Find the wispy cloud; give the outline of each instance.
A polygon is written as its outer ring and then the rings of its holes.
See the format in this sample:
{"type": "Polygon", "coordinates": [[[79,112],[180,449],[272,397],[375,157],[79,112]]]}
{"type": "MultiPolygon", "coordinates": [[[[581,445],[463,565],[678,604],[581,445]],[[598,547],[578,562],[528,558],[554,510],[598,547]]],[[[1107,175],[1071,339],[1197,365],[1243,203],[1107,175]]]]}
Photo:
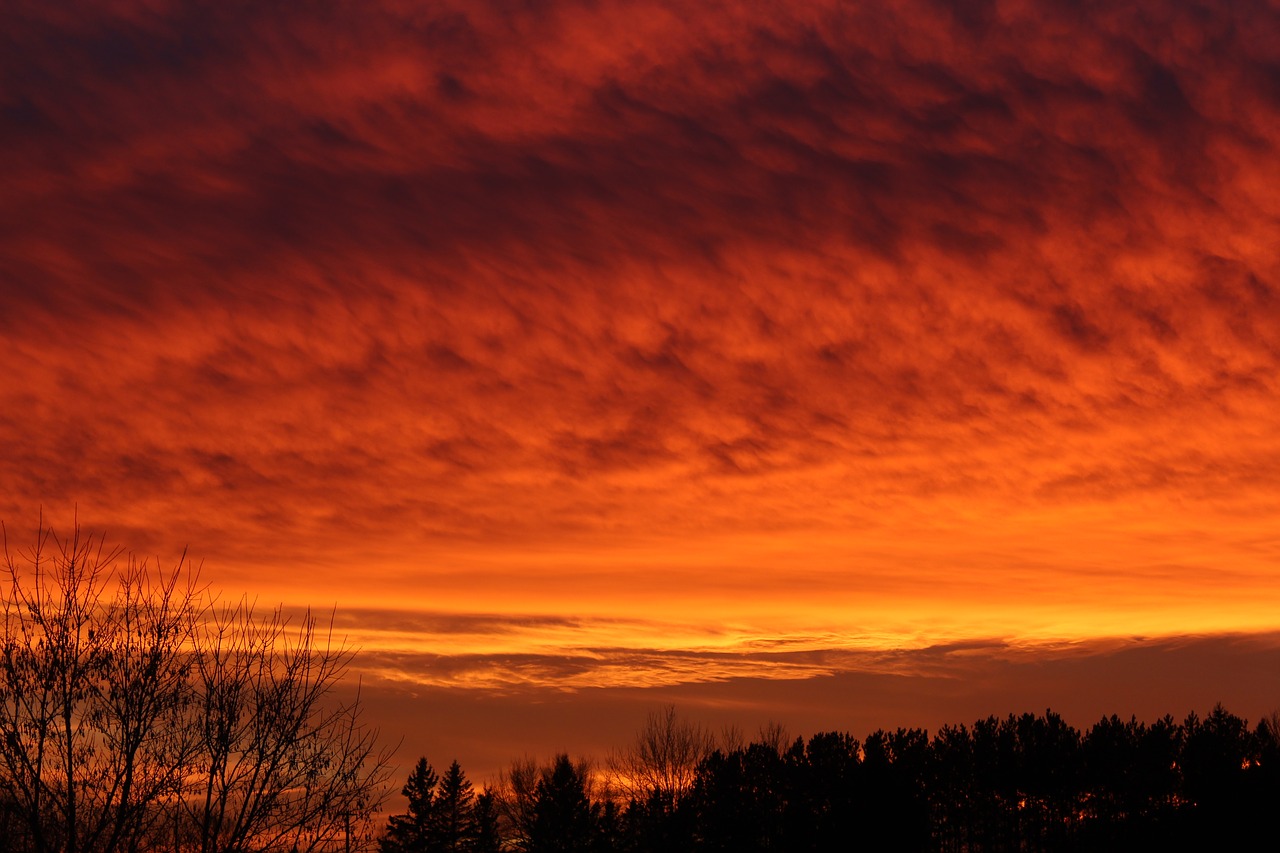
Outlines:
{"type": "Polygon", "coordinates": [[[1112,639],[1105,641],[1028,647],[993,639],[892,651],[838,663],[828,675],[770,677],[764,670],[723,679],[689,679],[663,685],[599,683],[569,690],[538,680],[494,682],[481,689],[366,678],[362,691],[371,709],[391,731],[406,733],[398,756],[405,770],[419,754],[438,762],[457,758],[476,780],[492,780],[517,755],[562,750],[599,759],[630,742],[649,712],[672,703],[683,717],[706,724],[714,733],[734,725],[748,738],[769,721],[781,723],[796,737],[823,731],[846,731],[860,738],[878,728],[921,727],[935,733],[942,724],[968,724],[993,714],[1056,711],[1077,727],[1086,727],[1109,714],[1151,720],[1169,713],[1179,720],[1192,710],[1202,714],[1219,702],[1252,722],[1275,708],[1274,682],[1256,676],[1280,666],[1280,648],[1275,635],[1112,639]]]}
{"type": "Polygon", "coordinates": [[[1233,634],[1190,635],[1036,636],[984,637],[972,631],[957,631],[952,639],[921,631],[894,634],[840,630],[782,633],[768,627],[631,619],[567,619],[556,616],[506,618],[491,614],[454,614],[356,610],[337,619],[334,628],[349,647],[359,649],[357,670],[369,684],[413,690],[448,688],[516,695],[531,689],[571,692],[599,689],[666,688],[740,680],[793,682],[847,675],[884,676],[941,680],[974,678],[991,669],[1029,666],[1092,667],[1112,658],[1161,653],[1182,656],[1207,647],[1234,660],[1280,649],[1280,639],[1274,631],[1233,634]]]}

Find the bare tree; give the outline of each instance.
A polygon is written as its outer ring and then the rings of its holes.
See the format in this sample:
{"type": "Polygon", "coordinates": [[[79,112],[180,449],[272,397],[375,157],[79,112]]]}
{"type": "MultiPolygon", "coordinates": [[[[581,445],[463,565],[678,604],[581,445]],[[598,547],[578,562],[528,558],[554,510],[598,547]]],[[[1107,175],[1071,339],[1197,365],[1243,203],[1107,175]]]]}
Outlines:
{"type": "Polygon", "coordinates": [[[769,748],[780,756],[784,754],[790,745],[788,729],[778,721],[771,720],[761,725],[758,731],[757,742],[769,748]]]}
{"type": "Polygon", "coordinates": [[[1261,717],[1259,722],[1258,729],[1269,742],[1280,745],[1280,709],[1273,709],[1261,717]]]}
{"type": "Polygon", "coordinates": [[[506,834],[519,840],[527,839],[531,833],[535,821],[536,788],[542,772],[536,760],[529,757],[513,760],[510,766],[502,775],[496,791],[498,812],[506,825],[506,834]]]}
{"type": "Polygon", "coordinates": [[[362,725],[358,690],[351,701],[337,702],[335,689],[346,675],[352,654],[308,614],[292,627],[279,609],[260,619],[248,605],[217,609],[184,558],[170,571],[160,571],[75,530],[68,540],[57,537],[42,520],[33,548],[15,553],[4,544],[6,582],[0,590],[0,807],[8,850],[35,853],[129,853],[150,849],[220,853],[228,851],[310,851],[360,832],[386,792],[390,755],[377,749],[376,733],[362,725]]]}
{"type": "Polygon", "coordinates": [[[294,627],[279,608],[260,618],[245,601],[213,612],[197,634],[195,682],[201,703],[196,716],[200,760],[183,791],[182,810],[202,853],[246,850],[308,852],[348,838],[353,826],[364,829],[379,805],[390,773],[389,752],[378,752],[375,732],[361,724],[359,695],[347,703],[332,702],[332,692],[345,675],[354,652],[332,639],[332,619],[325,633],[318,632],[316,619],[308,611],[294,627]]]}
{"type": "Polygon", "coordinates": [[[607,762],[610,787],[627,800],[647,801],[656,796],[674,805],[687,794],[693,785],[698,765],[714,748],[714,736],[701,725],[680,718],[674,706],[668,706],[660,710],[650,713],[629,748],[611,755],[607,762]]]}
{"type": "Polygon", "coordinates": [[[181,563],[171,572],[157,572],[130,558],[120,567],[122,551],[105,548],[101,537],[83,537],[77,528],[67,541],[55,537],[42,521],[33,548],[14,555],[5,536],[6,593],[1,601],[3,657],[0,663],[0,795],[17,816],[27,849],[40,853],[112,853],[154,829],[158,805],[177,794],[193,746],[184,719],[192,697],[186,648],[200,604],[191,573],[181,563]]]}

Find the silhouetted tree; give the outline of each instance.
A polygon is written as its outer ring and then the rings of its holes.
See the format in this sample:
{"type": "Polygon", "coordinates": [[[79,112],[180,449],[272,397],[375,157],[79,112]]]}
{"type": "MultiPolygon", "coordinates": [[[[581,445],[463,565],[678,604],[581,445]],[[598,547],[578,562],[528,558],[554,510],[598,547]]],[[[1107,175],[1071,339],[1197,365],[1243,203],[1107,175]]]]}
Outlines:
{"type": "Polygon", "coordinates": [[[242,603],[206,613],[195,638],[193,677],[198,695],[194,710],[198,760],[186,772],[180,800],[183,815],[201,853],[235,853],[247,849],[299,853],[327,849],[340,842],[361,845],[372,832],[371,820],[385,794],[383,787],[388,778],[390,753],[376,749],[376,732],[363,724],[359,693],[340,703],[332,694],[345,677],[354,652],[332,641],[331,627],[323,631],[309,611],[292,623],[279,608],[259,617],[250,604],[242,603]]]}
{"type": "Polygon", "coordinates": [[[786,850],[785,807],[787,803],[785,762],[773,743],[754,742],[744,748],[727,753],[716,751],[701,764],[690,798],[696,821],[696,840],[699,850],[727,851],[786,850]]]}
{"type": "Polygon", "coordinates": [[[1080,733],[1051,711],[1042,715],[1026,714],[1009,718],[1008,725],[1014,727],[1017,759],[1016,776],[1020,837],[1034,849],[1061,849],[1068,843],[1074,818],[1080,807],[1080,733]]]}
{"type": "Polygon", "coordinates": [[[1081,825],[1077,833],[1080,846],[1096,849],[1132,849],[1141,842],[1169,846],[1174,840],[1176,828],[1170,820],[1176,807],[1179,784],[1178,760],[1181,750],[1181,729],[1169,715],[1149,725],[1132,718],[1126,722],[1113,715],[1102,719],[1091,728],[1082,741],[1083,794],[1081,825]]]}
{"type": "Polygon", "coordinates": [[[1208,846],[1218,845],[1239,846],[1247,839],[1241,830],[1249,821],[1244,806],[1247,802],[1247,771],[1257,760],[1256,743],[1244,719],[1229,713],[1219,703],[1202,721],[1193,713],[1183,722],[1184,740],[1180,763],[1183,780],[1183,792],[1192,809],[1187,826],[1188,837],[1208,846]]]}
{"type": "Polygon", "coordinates": [[[506,843],[518,850],[531,851],[586,851],[595,849],[602,843],[600,819],[603,813],[603,803],[594,800],[593,775],[587,762],[573,763],[567,755],[560,754],[548,765],[540,766],[535,760],[527,758],[514,761],[503,775],[503,783],[494,801],[505,825],[506,843]]]}
{"type": "Polygon", "coordinates": [[[715,739],[704,727],[679,718],[674,706],[668,706],[658,712],[651,713],[629,747],[610,756],[607,765],[611,787],[626,800],[677,804],[693,786],[698,764],[711,752],[715,739]]]}
{"type": "MultiPolygon", "coordinates": [[[[592,803],[593,835],[589,849],[601,853],[620,853],[625,850],[633,849],[624,824],[624,811],[616,798],[607,795],[592,803]]],[[[666,848],[669,853],[676,853],[676,848],[666,848]]]]}
{"type": "Polygon", "coordinates": [[[382,853],[488,853],[499,848],[497,817],[493,795],[487,791],[478,796],[457,761],[453,761],[443,777],[438,777],[424,756],[418,760],[403,789],[408,805],[407,813],[390,817],[386,829],[379,843],[382,853]]]}
{"type": "Polygon", "coordinates": [[[943,851],[961,851],[974,849],[978,834],[975,821],[982,796],[977,787],[975,749],[974,742],[966,725],[945,726],[937,732],[931,743],[932,761],[930,808],[933,837],[936,849],[943,851]]]}
{"type": "Polygon", "coordinates": [[[608,779],[612,794],[627,803],[625,813],[611,814],[613,799],[607,799],[604,805],[602,835],[616,835],[616,845],[626,849],[678,851],[688,847],[693,833],[687,809],[680,809],[694,783],[699,764],[714,747],[714,736],[701,725],[680,719],[673,705],[649,714],[643,726],[627,749],[612,754],[607,762],[608,779]]]}
{"type": "Polygon", "coordinates": [[[196,760],[197,745],[188,712],[198,698],[185,649],[193,638],[203,601],[183,563],[170,572],[159,572],[104,546],[103,538],[83,536],[78,528],[64,541],[42,524],[32,550],[14,555],[5,542],[6,591],[0,598],[0,768],[0,798],[6,802],[7,820],[17,825],[34,853],[112,853],[151,833],[163,810],[180,793],[186,773],[196,760]]]}
{"type": "Polygon", "coordinates": [[[428,851],[470,851],[478,835],[475,812],[475,796],[472,785],[466,778],[456,759],[440,781],[438,790],[428,822],[429,840],[428,851]]]}
{"type": "Polygon", "coordinates": [[[592,849],[596,843],[598,810],[593,805],[588,794],[588,771],[585,765],[575,765],[565,753],[556,757],[551,767],[541,773],[534,790],[532,809],[532,821],[523,847],[530,853],[583,853],[592,849]]]}
{"type": "Polygon", "coordinates": [[[790,843],[796,851],[817,851],[839,849],[863,834],[864,800],[859,740],[843,733],[830,732],[815,734],[805,746],[798,739],[783,756],[787,779],[784,818],[790,843]]]}
{"type": "Polygon", "coordinates": [[[666,793],[654,792],[645,800],[630,800],[621,819],[619,849],[629,851],[668,851],[678,853],[692,848],[696,817],[685,796],[678,805],[666,793]]]}
{"type": "Polygon", "coordinates": [[[407,813],[390,817],[384,834],[379,841],[381,853],[424,853],[428,848],[430,832],[436,805],[436,788],[439,780],[432,767],[425,757],[420,757],[401,792],[407,801],[407,813]]]}
{"type": "Polygon", "coordinates": [[[518,848],[524,849],[533,830],[536,791],[541,772],[536,759],[527,757],[514,760],[503,774],[501,787],[495,803],[506,826],[506,834],[518,848]]]}
{"type": "Polygon", "coordinates": [[[575,765],[566,754],[559,754],[550,766],[540,771],[527,807],[527,827],[524,838],[520,839],[520,847],[532,853],[563,853],[584,852],[594,847],[596,831],[596,811],[588,794],[589,772],[585,765],[575,765]]]}
{"type": "Polygon", "coordinates": [[[864,802],[868,813],[877,817],[864,826],[864,836],[871,847],[878,849],[915,850],[927,849],[930,843],[929,807],[925,785],[930,757],[927,733],[919,729],[899,729],[891,734],[880,731],[868,735],[863,745],[864,802]]]}
{"type": "Polygon", "coordinates": [[[1280,774],[1280,711],[1273,710],[1259,721],[1255,734],[1257,754],[1256,776],[1261,795],[1273,803],[1280,801],[1280,774]]]}
{"type": "Polygon", "coordinates": [[[37,853],[123,853],[160,847],[175,853],[241,851],[308,853],[356,832],[355,847],[381,798],[389,755],[376,751],[376,733],[362,726],[359,700],[334,702],[333,690],[345,673],[352,652],[317,636],[315,620],[307,614],[293,631],[280,610],[258,620],[247,606],[218,610],[183,561],[170,572],[157,571],[76,530],[64,541],[42,524],[32,549],[15,555],[5,543],[6,583],[0,593],[0,804],[8,847],[37,853]]]}
{"type": "Polygon", "coordinates": [[[975,722],[971,730],[974,748],[975,799],[974,804],[974,839],[980,849],[1017,849],[1021,842],[1018,809],[1018,763],[1016,732],[1007,722],[993,716],[975,722]]]}
{"type": "Polygon", "coordinates": [[[497,853],[501,848],[501,838],[499,826],[499,812],[495,794],[487,789],[476,797],[475,818],[476,834],[471,848],[474,853],[497,853]]]}

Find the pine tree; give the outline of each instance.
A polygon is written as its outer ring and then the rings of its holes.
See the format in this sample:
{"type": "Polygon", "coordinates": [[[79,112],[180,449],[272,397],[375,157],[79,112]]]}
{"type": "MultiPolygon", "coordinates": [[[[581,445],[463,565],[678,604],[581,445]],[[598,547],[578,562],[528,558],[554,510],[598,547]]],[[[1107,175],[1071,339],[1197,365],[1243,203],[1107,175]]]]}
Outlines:
{"type": "Polygon", "coordinates": [[[428,825],[428,849],[432,853],[453,853],[470,849],[477,833],[475,813],[475,796],[472,786],[455,759],[441,781],[431,809],[428,825]]]}
{"type": "Polygon", "coordinates": [[[408,801],[408,814],[391,816],[388,822],[387,830],[379,843],[381,853],[428,853],[430,832],[437,801],[436,789],[438,778],[427,759],[423,757],[419,759],[402,792],[408,801]]]}
{"type": "Polygon", "coordinates": [[[536,786],[533,821],[527,847],[529,853],[584,853],[590,848],[596,833],[598,815],[587,794],[587,769],[582,766],[575,766],[566,754],[560,754],[550,768],[544,771],[536,786]]]}

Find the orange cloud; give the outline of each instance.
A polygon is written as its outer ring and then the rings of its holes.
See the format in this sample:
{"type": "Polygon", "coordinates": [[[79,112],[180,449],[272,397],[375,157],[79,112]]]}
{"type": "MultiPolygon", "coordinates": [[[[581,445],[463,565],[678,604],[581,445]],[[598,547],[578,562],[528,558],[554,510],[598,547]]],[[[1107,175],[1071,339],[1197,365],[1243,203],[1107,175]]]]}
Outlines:
{"type": "Polygon", "coordinates": [[[440,653],[424,683],[677,684],[699,671],[722,678],[839,673],[849,647],[912,650],[983,637],[1018,644],[1275,629],[1280,442],[1275,416],[1280,338],[1276,44],[1280,17],[1265,4],[825,3],[785,11],[750,3],[560,3],[514,10],[483,2],[235,9],[204,3],[14,4],[0,14],[12,44],[0,61],[0,444],[0,517],[20,528],[43,505],[54,519],[79,518],[144,553],[197,553],[218,585],[300,604],[575,620],[569,635],[478,631],[462,645],[423,629],[370,637],[377,654],[440,653]],[[757,655],[754,645],[817,637],[823,661],[757,655]],[[578,660],[572,675],[544,662],[545,644],[578,660]]]}

